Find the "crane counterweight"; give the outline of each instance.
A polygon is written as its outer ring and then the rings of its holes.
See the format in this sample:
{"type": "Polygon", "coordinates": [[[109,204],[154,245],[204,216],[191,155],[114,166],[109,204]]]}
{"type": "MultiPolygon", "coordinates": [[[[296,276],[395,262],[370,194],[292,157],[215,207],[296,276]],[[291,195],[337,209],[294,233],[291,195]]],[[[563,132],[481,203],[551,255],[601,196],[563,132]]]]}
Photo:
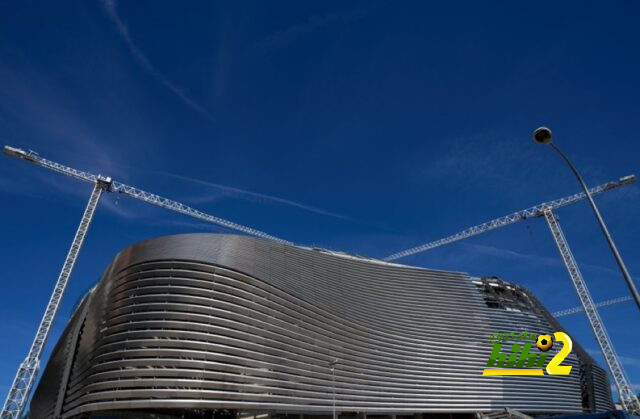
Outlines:
{"type": "Polygon", "coordinates": [[[16,158],[26,159],[28,155],[28,153],[21,149],[9,146],[4,146],[3,150],[4,154],[13,157],[18,157],[16,158]]]}

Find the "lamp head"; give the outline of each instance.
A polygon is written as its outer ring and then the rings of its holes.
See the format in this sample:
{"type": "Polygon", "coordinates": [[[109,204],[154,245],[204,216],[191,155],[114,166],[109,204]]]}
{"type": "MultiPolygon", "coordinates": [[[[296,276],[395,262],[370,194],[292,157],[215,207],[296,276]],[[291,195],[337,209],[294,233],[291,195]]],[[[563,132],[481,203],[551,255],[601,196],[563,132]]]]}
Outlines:
{"type": "Polygon", "coordinates": [[[533,138],[536,143],[543,144],[547,145],[552,143],[552,133],[550,129],[546,127],[543,126],[538,128],[534,130],[533,134],[533,138]]]}

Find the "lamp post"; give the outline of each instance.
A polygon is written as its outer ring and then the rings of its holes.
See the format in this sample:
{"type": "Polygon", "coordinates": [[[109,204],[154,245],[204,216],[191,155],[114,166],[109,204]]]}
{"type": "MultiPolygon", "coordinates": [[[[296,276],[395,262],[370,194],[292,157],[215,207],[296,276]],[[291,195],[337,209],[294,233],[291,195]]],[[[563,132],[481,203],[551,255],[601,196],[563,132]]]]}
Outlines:
{"type": "Polygon", "coordinates": [[[640,309],[640,295],[623,261],[603,220],[583,179],[573,164],[560,148],[553,144],[552,139],[552,133],[550,129],[546,127],[539,127],[533,133],[533,140],[539,144],[548,145],[556,151],[565,161],[569,166],[581,185],[603,233],[606,239],[616,261],[626,281],[632,295],[639,309],[640,309]]]}
{"type": "Polygon", "coordinates": [[[339,359],[335,359],[329,363],[330,368],[331,366],[332,380],[333,404],[333,419],[336,419],[336,402],[335,381],[335,366],[339,363],[339,359]]]}

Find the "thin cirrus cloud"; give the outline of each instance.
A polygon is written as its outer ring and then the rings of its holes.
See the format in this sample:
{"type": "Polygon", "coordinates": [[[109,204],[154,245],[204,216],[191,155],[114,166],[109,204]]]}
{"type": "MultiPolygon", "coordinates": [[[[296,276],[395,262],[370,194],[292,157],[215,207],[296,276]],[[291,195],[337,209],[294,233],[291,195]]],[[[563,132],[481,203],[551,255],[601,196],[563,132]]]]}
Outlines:
{"type": "MultiPolygon", "coordinates": [[[[640,358],[620,355],[618,356],[619,361],[626,367],[640,367],[640,358]]],[[[602,357],[602,353],[600,349],[592,348],[586,348],[586,350],[591,356],[596,357],[602,357]]]]}
{"type": "Polygon", "coordinates": [[[117,11],[117,5],[116,0],[102,0],[106,12],[121,37],[135,60],[142,69],[154,77],[159,83],[178,97],[189,107],[208,118],[211,118],[211,114],[187,94],[183,88],[177,85],[170,80],[155,67],[147,56],[142,51],[133,40],[127,26],[120,17],[117,11]]]}
{"type": "MultiPolygon", "coordinates": [[[[32,199],[41,199],[73,206],[81,206],[86,204],[91,192],[91,187],[87,183],[76,181],[59,181],[60,175],[49,171],[35,170],[31,173],[10,179],[0,179],[0,192],[26,197],[32,199]]],[[[132,219],[144,218],[127,207],[119,206],[117,200],[103,199],[102,204],[108,211],[125,218],[132,219]]]]}
{"type": "MultiPolygon", "coordinates": [[[[507,249],[491,246],[469,243],[461,243],[464,247],[478,254],[483,255],[491,256],[504,259],[510,259],[533,263],[539,266],[564,266],[561,257],[551,257],[525,253],[522,253],[507,249]]],[[[589,263],[584,263],[580,262],[579,266],[586,270],[597,271],[602,273],[615,274],[619,271],[615,269],[589,263]]]]}
{"type": "Polygon", "coordinates": [[[303,22],[295,24],[282,31],[273,34],[260,41],[255,45],[254,50],[259,53],[264,54],[272,50],[284,48],[291,44],[301,37],[324,27],[336,24],[344,24],[359,20],[367,14],[363,9],[344,13],[333,13],[321,16],[312,16],[303,22]]]}
{"type": "MultiPolygon", "coordinates": [[[[56,180],[59,175],[46,171],[36,170],[27,177],[20,177],[13,180],[0,179],[0,191],[32,198],[52,200],[70,203],[68,199],[57,198],[57,196],[68,197],[72,196],[76,199],[78,204],[83,204],[90,194],[90,188],[78,188],[74,182],[60,182],[56,180]],[[55,191],[52,196],[50,191],[55,191]]],[[[275,203],[285,205],[321,215],[349,221],[359,222],[351,217],[287,199],[196,179],[185,176],[150,170],[144,170],[147,172],[214,189],[222,193],[214,195],[201,194],[200,197],[189,199],[190,204],[200,204],[210,202],[226,196],[232,196],[258,203],[275,203]]],[[[103,199],[103,206],[110,212],[118,216],[128,219],[141,219],[147,222],[165,224],[176,224],[171,218],[163,218],[153,221],[141,214],[129,205],[120,205],[117,193],[112,199],[103,199]]],[[[122,174],[127,171],[121,167],[117,172],[122,174]]]]}
{"type": "MultiPolygon", "coordinates": [[[[0,178],[0,192],[13,194],[33,199],[41,199],[76,207],[85,205],[90,195],[91,189],[89,185],[75,180],[68,182],[55,180],[60,175],[44,171],[35,171],[27,177],[23,176],[12,180],[0,178]],[[84,184],[86,187],[77,187],[84,184]]],[[[120,194],[104,194],[99,205],[116,216],[125,219],[144,223],[148,225],[155,225],[179,227],[202,230],[203,229],[213,229],[217,231],[229,231],[224,227],[204,222],[192,222],[187,216],[185,221],[171,217],[157,216],[149,217],[146,211],[140,211],[140,207],[125,202],[134,198],[125,198],[120,205],[120,194]]]]}
{"type": "MultiPolygon", "coordinates": [[[[255,201],[270,202],[282,204],[304,210],[309,212],[340,219],[354,221],[351,217],[333,212],[287,199],[265,194],[245,190],[238,188],[227,186],[185,176],[164,172],[153,171],[153,173],[176,179],[216,189],[228,194],[255,201]]],[[[197,201],[203,202],[212,200],[210,198],[191,200],[192,202],[197,201]]],[[[219,198],[217,196],[213,199],[219,198]]]]}

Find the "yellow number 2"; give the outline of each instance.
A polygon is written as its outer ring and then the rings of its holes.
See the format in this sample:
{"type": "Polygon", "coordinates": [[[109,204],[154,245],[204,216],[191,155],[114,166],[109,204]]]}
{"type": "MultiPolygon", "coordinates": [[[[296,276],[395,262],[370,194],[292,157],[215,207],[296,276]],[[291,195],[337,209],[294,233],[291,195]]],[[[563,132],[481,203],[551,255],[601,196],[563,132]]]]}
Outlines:
{"type": "Polygon", "coordinates": [[[562,332],[555,332],[554,335],[556,341],[560,341],[564,344],[562,348],[549,362],[546,368],[547,373],[553,375],[568,375],[573,367],[571,366],[560,366],[560,364],[572,350],[572,342],[569,336],[562,332]]]}

